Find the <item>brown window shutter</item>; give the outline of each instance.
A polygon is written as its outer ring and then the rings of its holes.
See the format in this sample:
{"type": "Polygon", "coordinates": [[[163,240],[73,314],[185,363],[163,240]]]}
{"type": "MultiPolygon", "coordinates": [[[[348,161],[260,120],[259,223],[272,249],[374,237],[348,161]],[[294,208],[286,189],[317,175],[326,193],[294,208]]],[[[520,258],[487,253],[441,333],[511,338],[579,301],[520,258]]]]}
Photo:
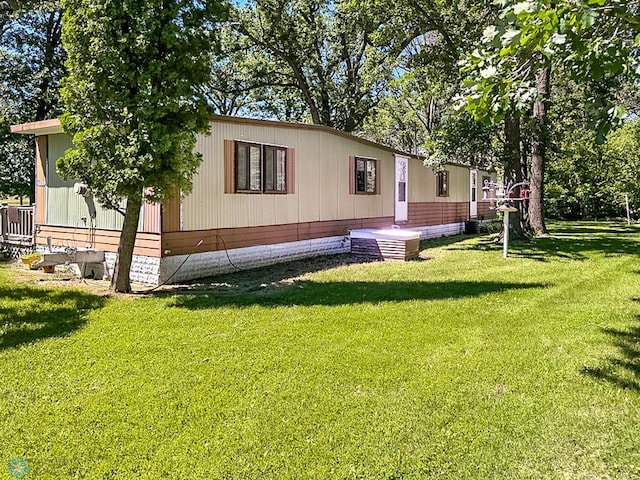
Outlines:
{"type": "Polygon", "coordinates": [[[355,188],[355,156],[350,156],[349,159],[349,194],[354,194],[356,193],[355,188]]]}
{"type": "Polygon", "coordinates": [[[225,193],[234,193],[235,189],[234,152],[234,140],[224,140],[224,179],[225,193]]]}
{"type": "Polygon", "coordinates": [[[291,148],[287,148],[286,153],[286,193],[291,194],[295,194],[295,149],[291,148]]]}
{"type": "Polygon", "coordinates": [[[381,194],[380,186],[381,168],[381,161],[377,160],[375,162],[376,167],[375,168],[375,173],[376,177],[375,178],[376,183],[375,188],[375,192],[377,195],[381,194]]]}

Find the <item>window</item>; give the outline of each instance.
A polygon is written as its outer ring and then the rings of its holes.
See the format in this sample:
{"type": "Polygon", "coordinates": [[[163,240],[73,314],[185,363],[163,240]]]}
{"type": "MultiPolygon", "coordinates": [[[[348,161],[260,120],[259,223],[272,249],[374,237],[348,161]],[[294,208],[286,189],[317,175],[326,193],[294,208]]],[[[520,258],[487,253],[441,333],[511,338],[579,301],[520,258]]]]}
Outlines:
{"type": "Polygon", "coordinates": [[[476,202],[477,200],[477,172],[475,171],[471,171],[471,202],[476,202]]]}
{"type": "Polygon", "coordinates": [[[236,191],[262,191],[262,170],[261,145],[247,144],[236,142],[235,155],[235,173],[236,171],[235,185],[236,191]]]}
{"type": "Polygon", "coordinates": [[[264,146],[264,163],[265,167],[264,184],[264,192],[286,192],[286,150],[283,148],[264,146]]]}
{"type": "Polygon", "coordinates": [[[377,167],[377,160],[357,157],[352,157],[351,175],[353,180],[352,191],[351,193],[360,194],[375,194],[379,193],[379,183],[377,167]]]}
{"type": "Polygon", "coordinates": [[[294,150],[288,148],[262,144],[225,140],[225,193],[293,193],[293,164],[294,150]]]}
{"type": "Polygon", "coordinates": [[[449,172],[445,170],[437,173],[436,178],[436,195],[441,197],[445,197],[449,195],[449,172]]]}

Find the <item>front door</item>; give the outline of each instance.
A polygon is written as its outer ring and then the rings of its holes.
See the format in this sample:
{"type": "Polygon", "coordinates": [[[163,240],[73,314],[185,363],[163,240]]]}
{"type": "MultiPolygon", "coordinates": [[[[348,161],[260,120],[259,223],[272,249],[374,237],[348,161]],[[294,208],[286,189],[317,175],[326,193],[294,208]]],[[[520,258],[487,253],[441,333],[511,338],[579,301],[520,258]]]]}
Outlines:
{"type": "Polygon", "coordinates": [[[477,218],[477,170],[471,170],[470,173],[470,218],[477,218]]]}
{"type": "Polygon", "coordinates": [[[403,156],[395,155],[395,223],[407,222],[408,218],[408,158],[403,156]]]}

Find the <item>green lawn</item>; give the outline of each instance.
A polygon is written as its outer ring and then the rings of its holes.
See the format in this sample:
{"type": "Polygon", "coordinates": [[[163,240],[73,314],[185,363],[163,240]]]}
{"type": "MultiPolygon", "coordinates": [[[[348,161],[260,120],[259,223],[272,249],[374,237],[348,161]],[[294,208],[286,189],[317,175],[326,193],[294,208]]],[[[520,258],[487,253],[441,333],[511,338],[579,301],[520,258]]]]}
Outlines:
{"type": "MultiPolygon", "coordinates": [[[[18,197],[3,197],[5,198],[0,198],[0,204],[2,204],[6,203],[10,205],[20,205],[20,198],[18,197]]],[[[29,197],[23,197],[23,204],[26,206],[30,205],[30,201],[29,197]]]]}
{"type": "Polygon", "coordinates": [[[25,478],[156,479],[352,479],[451,479],[619,479],[640,477],[640,227],[586,223],[553,225],[550,237],[514,246],[509,260],[487,237],[445,239],[424,244],[423,262],[350,264],[311,272],[291,281],[310,261],[278,269],[234,275],[188,289],[151,296],[108,298],[69,288],[43,287],[15,280],[16,271],[0,267],[0,463],[0,478],[13,478],[7,466],[30,468],[25,478]]]}

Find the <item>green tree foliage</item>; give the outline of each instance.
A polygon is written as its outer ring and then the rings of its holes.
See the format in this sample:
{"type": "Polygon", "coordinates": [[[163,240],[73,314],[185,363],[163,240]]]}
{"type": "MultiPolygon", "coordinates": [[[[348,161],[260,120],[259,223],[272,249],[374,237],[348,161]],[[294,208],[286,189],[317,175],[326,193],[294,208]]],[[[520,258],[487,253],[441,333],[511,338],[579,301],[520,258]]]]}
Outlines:
{"type": "Polygon", "coordinates": [[[34,165],[33,141],[31,139],[18,137],[9,133],[8,122],[0,125],[0,198],[8,196],[25,197],[31,197],[31,188],[34,165]]]}
{"type": "Polygon", "coordinates": [[[547,209],[549,216],[555,218],[573,220],[585,218],[594,219],[621,217],[625,216],[625,193],[629,196],[630,205],[637,211],[640,206],[640,125],[636,121],[627,123],[622,127],[611,132],[604,144],[595,143],[592,129],[578,127],[567,130],[554,159],[549,164],[547,188],[547,209]]]}
{"type": "Polygon", "coordinates": [[[214,113],[222,115],[241,115],[262,118],[274,118],[285,121],[309,121],[307,108],[294,86],[273,85],[273,80],[268,73],[273,67],[267,54],[259,48],[255,48],[247,37],[237,31],[235,22],[224,24],[220,29],[220,51],[214,61],[211,78],[204,91],[214,113]]]}
{"type": "MultiPolygon", "coordinates": [[[[410,41],[420,33],[419,23],[410,17],[405,16],[402,10],[382,0],[336,1],[296,0],[251,0],[245,7],[235,10],[233,18],[249,49],[260,52],[253,57],[262,60],[259,64],[250,66],[254,86],[267,89],[268,93],[293,92],[303,101],[311,121],[349,132],[359,129],[372,109],[385,95],[388,83],[401,54],[410,41]]],[[[279,105],[291,107],[291,102],[286,100],[279,105]]]]}
{"type": "MultiPolygon", "coordinates": [[[[606,75],[621,75],[633,73],[632,69],[636,62],[630,53],[632,47],[636,21],[634,10],[638,6],[636,1],[608,0],[521,1],[502,0],[503,10],[499,22],[484,29],[483,44],[466,57],[467,87],[466,105],[478,120],[497,122],[502,119],[509,108],[513,108],[517,111],[528,111],[536,97],[535,77],[540,68],[552,62],[554,68],[578,82],[599,81],[606,75]]],[[[609,122],[603,123],[603,127],[610,125],[613,118],[622,116],[622,111],[614,109],[608,112],[609,122]]],[[[596,105],[601,99],[595,94],[592,98],[596,105]]]]}
{"type": "Polygon", "coordinates": [[[458,139],[467,144],[475,138],[475,129],[465,138],[460,137],[465,125],[470,125],[466,118],[460,118],[460,125],[456,125],[456,112],[451,109],[452,99],[458,92],[461,79],[458,62],[461,55],[477,42],[484,28],[496,14],[491,2],[486,0],[471,2],[456,0],[400,1],[400,6],[407,16],[419,23],[421,35],[412,41],[403,53],[394,81],[390,85],[389,94],[376,108],[365,124],[364,132],[370,138],[386,143],[393,142],[394,146],[409,151],[422,151],[422,146],[427,143],[427,152],[433,155],[433,161],[458,161],[469,162],[472,158],[456,156],[462,151],[449,152],[445,147],[450,146],[458,139]],[[445,138],[449,128],[453,129],[451,138],[445,138]],[[442,141],[448,145],[438,145],[442,141]]]}
{"type": "MultiPolygon", "coordinates": [[[[544,233],[543,198],[549,127],[548,115],[551,77],[558,71],[581,83],[601,80],[607,75],[618,77],[634,73],[636,61],[630,53],[634,41],[633,34],[637,22],[635,1],[607,0],[519,1],[503,0],[500,21],[484,30],[482,45],[467,56],[464,70],[468,76],[464,100],[466,107],[476,119],[491,123],[499,122],[507,115],[531,115],[530,157],[531,200],[529,204],[530,222],[536,234],[544,233]]],[[[599,118],[600,132],[604,131],[626,115],[622,108],[601,109],[602,99],[596,91],[586,99],[599,118]]]]}
{"type": "Polygon", "coordinates": [[[208,80],[211,70],[210,54],[215,43],[214,22],[225,15],[225,7],[216,1],[203,4],[187,1],[149,0],[121,0],[105,2],[98,0],[63,0],[65,10],[63,39],[68,55],[68,75],[63,81],[62,97],[66,110],[61,119],[64,130],[73,136],[74,147],[57,162],[62,175],[84,181],[103,205],[115,208],[126,198],[126,209],[112,289],[121,292],[130,291],[129,273],[143,194],[151,201],[161,201],[181,191],[190,192],[192,178],[202,158],[193,151],[196,132],[207,132],[210,126],[207,100],[199,93],[208,80]]]}
{"type": "Polygon", "coordinates": [[[64,52],[61,45],[61,11],[58,2],[0,2],[0,195],[32,196],[34,165],[34,139],[9,133],[9,125],[53,118],[60,113],[59,82],[64,72],[64,52]]]}

